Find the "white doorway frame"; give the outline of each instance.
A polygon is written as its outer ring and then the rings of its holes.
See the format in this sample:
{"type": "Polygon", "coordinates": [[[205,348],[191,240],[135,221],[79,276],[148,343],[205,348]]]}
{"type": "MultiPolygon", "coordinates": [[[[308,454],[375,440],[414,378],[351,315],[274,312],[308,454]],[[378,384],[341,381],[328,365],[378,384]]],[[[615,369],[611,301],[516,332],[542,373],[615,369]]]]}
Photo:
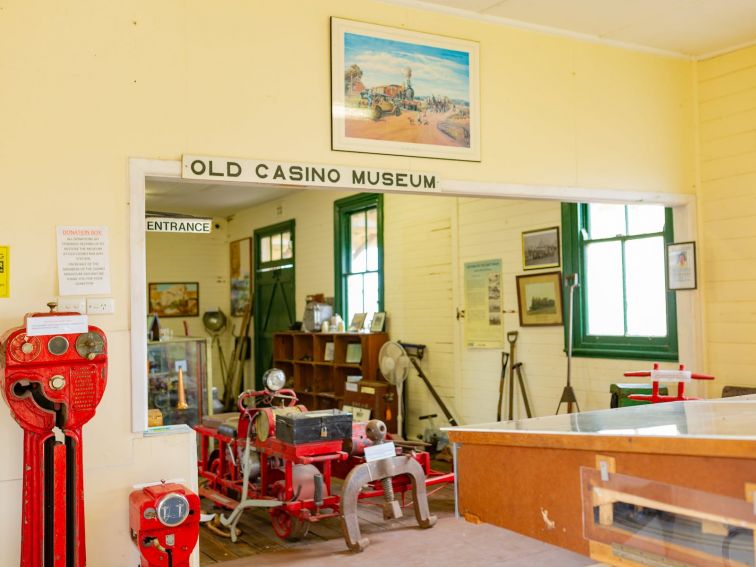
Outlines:
{"type": "MultiPolygon", "coordinates": [[[[148,387],[146,365],[147,356],[146,244],[145,201],[147,180],[206,184],[206,182],[183,179],[181,175],[181,160],[162,160],[131,158],[129,162],[130,210],[130,331],[131,349],[132,431],[143,434],[147,429],[148,387]]],[[[443,179],[440,184],[441,190],[430,195],[466,197],[484,197],[575,202],[633,203],[662,204],[673,208],[676,241],[696,240],[696,195],[673,193],[647,192],[600,188],[586,188],[563,186],[545,186],[443,179]]],[[[702,319],[698,290],[677,294],[678,338],[680,359],[685,361],[690,368],[703,368],[703,347],[704,343],[702,319]]],[[[252,189],[257,186],[270,187],[269,183],[220,181],[216,184],[245,185],[252,189]]],[[[455,335],[454,356],[456,366],[461,356],[461,337],[455,335]]],[[[461,385],[459,380],[455,380],[455,398],[460,399],[461,385]]],[[[330,190],[339,188],[302,186],[309,190],[330,190]]],[[[376,192],[391,193],[407,193],[407,191],[385,189],[376,192]]],[[[168,426],[179,432],[186,432],[186,426],[168,426]]],[[[455,326],[455,333],[460,334],[459,326],[455,326]]],[[[454,376],[459,376],[458,369],[454,368],[454,376]]]]}

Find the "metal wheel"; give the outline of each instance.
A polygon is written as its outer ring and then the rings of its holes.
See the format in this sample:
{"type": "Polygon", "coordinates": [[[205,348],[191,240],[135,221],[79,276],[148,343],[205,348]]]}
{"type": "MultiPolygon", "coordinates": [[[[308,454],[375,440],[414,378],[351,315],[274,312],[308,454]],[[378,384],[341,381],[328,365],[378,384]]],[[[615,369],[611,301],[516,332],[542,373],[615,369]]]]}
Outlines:
{"type": "Polygon", "coordinates": [[[305,537],[309,530],[310,522],[301,520],[293,516],[281,508],[273,508],[270,512],[273,530],[279,538],[290,541],[297,541],[305,537]]]}

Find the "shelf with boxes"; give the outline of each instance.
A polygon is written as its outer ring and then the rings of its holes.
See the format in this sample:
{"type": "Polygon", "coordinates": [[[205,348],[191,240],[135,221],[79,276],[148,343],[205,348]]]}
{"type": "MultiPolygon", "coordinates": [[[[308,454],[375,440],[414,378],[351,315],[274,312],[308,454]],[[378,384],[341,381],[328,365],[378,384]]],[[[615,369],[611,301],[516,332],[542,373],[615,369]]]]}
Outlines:
{"type": "Polygon", "coordinates": [[[355,419],[370,417],[384,420],[391,431],[395,431],[397,399],[395,388],[380,377],[378,367],[378,354],[382,345],[389,340],[387,333],[326,333],[280,332],[273,335],[273,365],[284,371],[289,379],[301,402],[310,409],[353,408],[359,415],[355,415],[355,419]]]}

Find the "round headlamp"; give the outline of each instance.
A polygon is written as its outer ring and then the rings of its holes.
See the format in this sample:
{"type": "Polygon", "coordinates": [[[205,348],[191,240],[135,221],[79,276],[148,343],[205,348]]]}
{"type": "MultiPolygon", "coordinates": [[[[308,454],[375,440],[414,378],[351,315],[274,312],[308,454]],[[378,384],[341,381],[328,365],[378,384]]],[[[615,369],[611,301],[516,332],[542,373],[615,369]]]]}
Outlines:
{"type": "Polygon", "coordinates": [[[264,373],[263,378],[263,382],[268,390],[274,392],[283,388],[286,382],[286,375],[282,370],[275,368],[271,368],[264,373]]]}

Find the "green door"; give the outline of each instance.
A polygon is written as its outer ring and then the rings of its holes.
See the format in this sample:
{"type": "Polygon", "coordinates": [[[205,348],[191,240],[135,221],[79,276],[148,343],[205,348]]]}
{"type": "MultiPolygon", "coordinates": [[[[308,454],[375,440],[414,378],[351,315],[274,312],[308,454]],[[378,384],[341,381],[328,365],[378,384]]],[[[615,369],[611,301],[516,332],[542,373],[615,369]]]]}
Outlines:
{"type": "Polygon", "coordinates": [[[295,320],[295,294],[294,219],[258,230],[254,232],[255,254],[255,289],[254,312],[255,362],[255,384],[257,389],[263,389],[262,374],[272,366],[273,354],[273,333],[288,330],[295,320]]]}

